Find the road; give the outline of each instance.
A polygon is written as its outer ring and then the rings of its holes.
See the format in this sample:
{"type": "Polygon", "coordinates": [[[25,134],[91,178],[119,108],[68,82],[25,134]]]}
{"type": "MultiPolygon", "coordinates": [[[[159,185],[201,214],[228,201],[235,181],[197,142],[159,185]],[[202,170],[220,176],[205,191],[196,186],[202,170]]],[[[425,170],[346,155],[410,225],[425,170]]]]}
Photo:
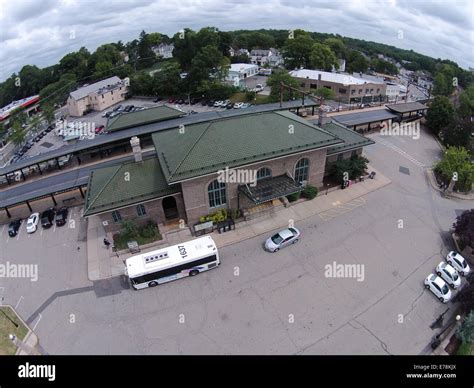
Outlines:
{"type": "Polygon", "coordinates": [[[222,264],[218,269],[151,289],[132,291],[120,277],[92,283],[86,277],[85,221],[79,218],[77,209],[73,213],[74,227],[55,228],[26,236],[23,224],[19,237],[12,239],[7,238],[5,228],[0,229],[0,262],[37,264],[39,279],[32,283],[30,279],[4,278],[0,283],[6,303],[17,305],[20,315],[36,328],[41,344],[49,354],[418,354],[424,352],[434,333],[428,326],[447,308],[423,287],[423,280],[434,268],[451,247],[449,231],[455,216],[471,206],[467,202],[443,198],[426,183],[423,168],[441,154],[434,140],[425,131],[419,139],[372,136],[382,141],[366,148],[367,155],[375,167],[392,180],[391,184],[364,197],[365,201],[338,214],[311,217],[297,225],[303,233],[299,243],[273,254],[262,252],[262,241],[267,236],[260,236],[220,249],[222,264]],[[327,277],[326,266],[334,263],[363,265],[365,279],[327,277]]]}

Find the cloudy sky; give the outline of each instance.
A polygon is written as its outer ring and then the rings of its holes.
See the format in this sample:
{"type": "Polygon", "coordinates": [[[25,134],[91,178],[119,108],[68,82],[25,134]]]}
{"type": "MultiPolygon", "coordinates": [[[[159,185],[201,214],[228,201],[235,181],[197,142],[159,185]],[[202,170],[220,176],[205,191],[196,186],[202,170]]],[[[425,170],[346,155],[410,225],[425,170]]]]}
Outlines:
{"type": "Polygon", "coordinates": [[[300,28],[311,31],[337,33],[346,36],[384,43],[407,49],[411,49],[429,56],[452,59],[464,68],[474,67],[474,8],[472,0],[429,1],[425,0],[261,0],[256,0],[0,0],[0,82],[24,65],[33,64],[42,67],[57,63],[62,56],[83,46],[92,51],[99,45],[120,40],[125,42],[136,38],[142,29],[148,32],[162,32],[171,35],[183,28],[189,27],[195,30],[205,26],[215,26],[222,30],[267,28],[284,29],[300,28]]]}

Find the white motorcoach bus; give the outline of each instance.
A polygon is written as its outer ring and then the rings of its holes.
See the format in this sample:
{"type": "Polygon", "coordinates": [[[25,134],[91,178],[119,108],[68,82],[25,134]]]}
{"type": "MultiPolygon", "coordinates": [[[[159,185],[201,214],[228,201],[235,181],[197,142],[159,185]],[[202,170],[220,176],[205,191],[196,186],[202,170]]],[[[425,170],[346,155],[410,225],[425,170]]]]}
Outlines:
{"type": "Polygon", "coordinates": [[[218,250],[213,240],[210,236],[206,236],[162,249],[129,257],[125,262],[127,275],[133,288],[137,290],[149,287],[153,287],[159,284],[189,276],[193,276],[199,273],[216,267],[220,265],[218,250]]]}

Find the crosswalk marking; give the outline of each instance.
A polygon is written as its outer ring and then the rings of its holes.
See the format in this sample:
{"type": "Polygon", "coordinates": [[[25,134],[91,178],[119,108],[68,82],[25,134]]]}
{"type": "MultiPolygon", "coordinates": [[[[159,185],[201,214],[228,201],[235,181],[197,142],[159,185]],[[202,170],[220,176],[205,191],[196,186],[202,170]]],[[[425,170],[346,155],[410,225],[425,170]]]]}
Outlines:
{"type": "Polygon", "coordinates": [[[426,166],[422,163],[410,155],[400,148],[389,142],[384,140],[379,137],[379,138],[376,139],[376,143],[379,143],[389,148],[390,148],[404,157],[416,165],[421,168],[425,168],[426,166]]]}
{"type": "Polygon", "coordinates": [[[365,198],[360,197],[353,200],[342,205],[338,205],[342,202],[338,201],[333,203],[335,207],[326,211],[319,213],[320,218],[326,221],[352,211],[352,210],[365,204],[366,202],[365,198]]]}

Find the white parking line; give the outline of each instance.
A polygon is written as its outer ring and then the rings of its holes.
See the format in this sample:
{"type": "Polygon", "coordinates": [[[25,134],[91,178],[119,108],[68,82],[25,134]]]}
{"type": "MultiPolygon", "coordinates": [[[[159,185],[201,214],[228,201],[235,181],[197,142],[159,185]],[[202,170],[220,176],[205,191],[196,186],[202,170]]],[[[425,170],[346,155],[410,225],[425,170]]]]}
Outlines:
{"type": "Polygon", "coordinates": [[[15,307],[15,310],[17,310],[20,303],[23,298],[24,300],[23,296],[20,296],[20,297],[15,307]]]}
{"type": "Polygon", "coordinates": [[[18,234],[16,240],[18,241],[19,240],[22,228],[20,227],[18,231],[18,234]]]}
{"type": "Polygon", "coordinates": [[[4,225],[2,228],[1,234],[2,236],[5,229],[6,226],[4,225]]]}
{"type": "Polygon", "coordinates": [[[41,313],[37,314],[39,315],[39,317],[37,321],[32,329],[33,332],[36,328],[42,317],[41,313]]]}

